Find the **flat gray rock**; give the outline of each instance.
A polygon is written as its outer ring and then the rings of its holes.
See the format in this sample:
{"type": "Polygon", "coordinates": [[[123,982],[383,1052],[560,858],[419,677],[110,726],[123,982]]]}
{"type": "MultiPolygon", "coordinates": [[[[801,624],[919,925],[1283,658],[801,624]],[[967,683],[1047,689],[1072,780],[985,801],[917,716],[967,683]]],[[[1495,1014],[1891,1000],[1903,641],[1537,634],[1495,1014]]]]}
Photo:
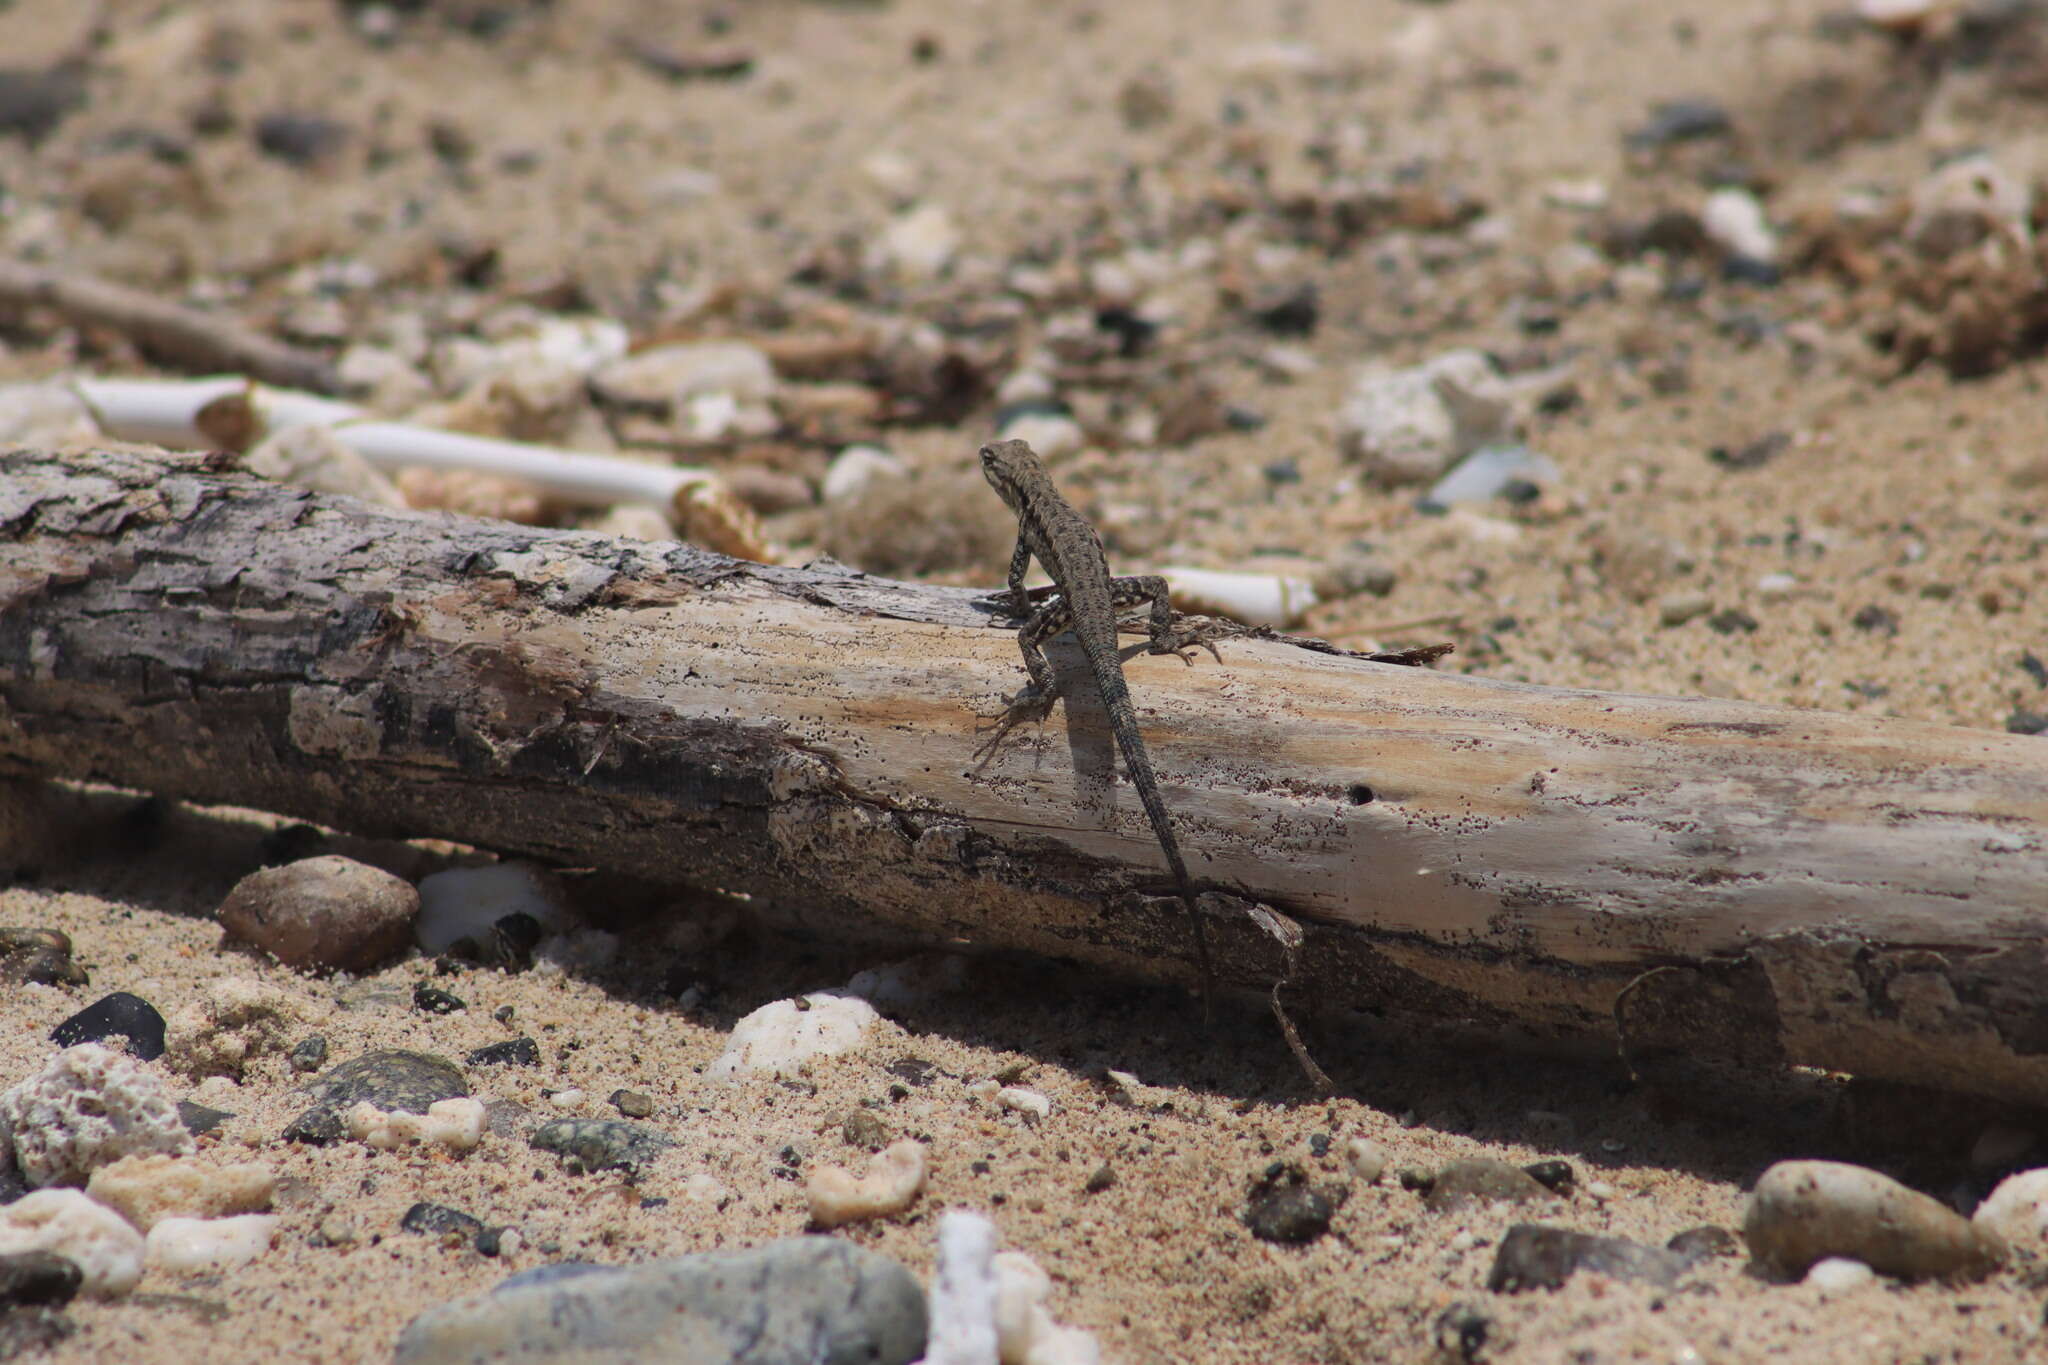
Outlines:
{"type": "Polygon", "coordinates": [[[907,1365],[924,1355],[927,1313],[923,1291],[905,1268],[884,1255],[834,1239],[807,1235],[740,1252],[709,1253],[623,1268],[579,1267],[567,1277],[515,1276],[495,1290],[430,1309],[408,1324],[397,1343],[394,1365],[516,1365],[520,1362],[574,1365],[907,1365]]]}

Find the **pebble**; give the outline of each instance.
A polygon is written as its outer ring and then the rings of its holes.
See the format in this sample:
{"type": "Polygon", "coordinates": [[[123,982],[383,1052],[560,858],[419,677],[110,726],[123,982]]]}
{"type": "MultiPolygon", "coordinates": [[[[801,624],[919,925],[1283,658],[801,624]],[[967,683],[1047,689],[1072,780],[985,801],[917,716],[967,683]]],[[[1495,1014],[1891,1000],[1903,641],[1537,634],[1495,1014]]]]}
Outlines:
{"type": "Polygon", "coordinates": [[[960,245],[961,235],[951,213],[941,204],[927,203],[915,207],[893,219],[883,230],[870,253],[868,265],[873,269],[893,272],[911,282],[929,281],[937,277],[952,263],[960,245]]]}
{"type": "Polygon", "coordinates": [[[422,982],[415,986],[412,996],[413,1007],[422,1012],[433,1015],[451,1015],[467,1009],[467,1002],[449,991],[422,982]]]}
{"type": "Polygon", "coordinates": [[[377,1150],[391,1150],[402,1146],[433,1145],[455,1154],[470,1151],[479,1146],[486,1127],[485,1105],[473,1098],[459,1097],[432,1103],[424,1114],[385,1110],[368,1102],[357,1102],[343,1114],[347,1135],[377,1150]]]}
{"type": "Polygon", "coordinates": [[[1709,1224],[1675,1233],[1666,1243],[1666,1248],[1696,1262],[1716,1257],[1739,1255],[1742,1249],[1741,1241],[1728,1229],[1709,1224]]]}
{"type": "Polygon", "coordinates": [[[1041,412],[1027,412],[1011,418],[1000,426],[997,435],[1000,440],[1025,440],[1042,459],[1056,460],[1079,452],[1086,443],[1085,430],[1071,416],[1041,412]]]}
{"type": "Polygon", "coordinates": [[[261,151],[299,168],[305,168],[336,156],[352,137],[351,129],[340,121],[318,115],[293,112],[278,112],[259,117],[254,128],[255,141],[261,151]]]}
{"type": "Polygon", "coordinates": [[[367,1053],[333,1067],[306,1086],[316,1103],[289,1123],[284,1133],[286,1140],[322,1145],[338,1141],[348,1132],[343,1112],[353,1105],[364,1101],[382,1110],[425,1114],[436,1102],[468,1096],[468,1087],[460,1068],[445,1058],[408,1050],[390,1049],[367,1053]]]}
{"type": "Polygon", "coordinates": [[[471,1066],[532,1066],[540,1064],[541,1056],[536,1042],[532,1037],[522,1036],[479,1047],[467,1054],[464,1060],[471,1066]]]}
{"type": "Polygon", "coordinates": [[[1488,1158],[1452,1160],[1434,1176],[1424,1197],[1425,1206],[1432,1212],[1442,1213],[1483,1202],[1523,1203],[1554,1198],[1554,1193],[1525,1171],[1505,1162],[1488,1158]]]}
{"type": "Polygon", "coordinates": [[[207,983],[199,999],[175,1009],[167,1025],[165,1061],[174,1069],[191,1077],[226,1077],[239,1079],[253,1060],[284,1051],[301,1016],[299,1004],[286,992],[254,977],[230,976],[207,983]]]}
{"type": "Polygon", "coordinates": [[[276,1185],[275,1174],[260,1163],[240,1163],[218,1166],[197,1157],[150,1154],[130,1156],[94,1171],[84,1187],[89,1196],[116,1211],[144,1233],[167,1217],[213,1219],[265,1211],[271,1207],[276,1185]]]}
{"type": "Polygon", "coordinates": [[[1488,1344],[1498,1327],[1498,1321],[1481,1306],[1472,1302],[1462,1300],[1454,1302],[1436,1317],[1432,1330],[1432,1340],[1443,1359],[1471,1363],[1483,1360],[1488,1344]]]}
{"type": "Polygon", "coordinates": [[[1366,1137],[1354,1136],[1344,1143],[1344,1157],[1351,1176],[1362,1184],[1369,1185],[1377,1183],[1389,1163],[1388,1154],[1381,1145],[1366,1137]]]}
{"type": "Polygon", "coordinates": [[[890,1127],[872,1111],[864,1108],[856,1108],[846,1116],[841,1125],[842,1139],[847,1145],[875,1152],[887,1145],[890,1138],[890,1127]]]}
{"type": "Polygon", "coordinates": [[[1710,613],[1713,608],[1712,599],[1703,593],[1691,592],[1669,593],[1658,600],[1658,612],[1660,624],[1668,629],[1679,626],[1710,613]]]}
{"type": "Polygon", "coordinates": [[[323,1036],[315,1035],[308,1037],[293,1047],[288,1055],[288,1061],[294,1071],[305,1074],[317,1073],[326,1064],[330,1050],[328,1040],[323,1036]]]}
{"type": "Polygon", "coordinates": [[[826,1237],[799,1237],[743,1251],[710,1253],[619,1268],[587,1267],[541,1280],[525,1271],[491,1291],[432,1308],[408,1323],[397,1343],[393,1365],[480,1365],[487,1361],[568,1359],[603,1365],[658,1358],[679,1365],[907,1365],[925,1355],[927,1337],[925,1295],[907,1269],[880,1253],[826,1237]]]}
{"type": "Polygon", "coordinates": [[[84,62],[66,60],[44,69],[13,67],[0,69],[0,132],[19,133],[32,145],[55,130],[72,112],[88,103],[87,66],[84,62]]]}
{"type": "Polygon", "coordinates": [[[84,1043],[103,1043],[115,1038],[121,1038],[128,1054],[141,1061],[152,1061],[162,1056],[165,1050],[166,1023],[161,1014],[148,1002],[128,992],[113,992],[55,1025],[49,1036],[62,1048],[84,1043]]]}
{"type": "Polygon", "coordinates": [[[39,1249],[0,1255],[0,1311],[25,1306],[61,1306],[70,1302],[80,1290],[83,1277],[80,1268],[70,1260],[54,1252],[39,1249]]]}
{"type": "Polygon", "coordinates": [[[181,1099],[176,1106],[179,1119],[186,1131],[196,1137],[216,1131],[228,1120],[234,1117],[234,1113],[181,1099]]]}
{"type": "Polygon", "coordinates": [[[813,1224],[825,1229],[860,1220],[888,1216],[908,1208],[922,1190],[928,1175],[928,1153],[923,1143],[906,1138],[891,1144],[871,1158],[867,1176],[857,1177],[843,1168],[830,1166],[813,1167],[806,1180],[806,1195],[813,1224]]]}
{"type": "Polygon", "coordinates": [[[864,1044],[881,1018],[872,1005],[857,995],[837,990],[811,993],[800,1000],[776,1000],[749,1013],[737,1022],[722,1052],[706,1073],[713,1080],[795,1076],[813,1060],[845,1054],[864,1044]]]}
{"type": "Polygon", "coordinates": [[[1499,1244],[1486,1287],[1493,1292],[1518,1293],[1533,1289],[1558,1289],[1579,1270],[1670,1286],[1694,1264],[1692,1258],[1667,1249],[1646,1246],[1618,1238],[1590,1235],[1568,1229],[1525,1223],[1512,1226],[1499,1244]]]}
{"type": "Polygon", "coordinates": [[[1846,1257],[1830,1256],[1814,1263],[1803,1278],[1803,1283],[1822,1292],[1823,1296],[1834,1296],[1857,1289],[1876,1280],[1876,1272],[1864,1262],[1846,1257]]]}
{"type": "Polygon", "coordinates": [[[366,972],[405,951],[421,904],[420,894],[406,880],[358,861],[335,855],[324,855],[254,872],[240,880],[216,911],[218,920],[232,937],[253,944],[295,970],[366,972]]]}
{"type": "Polygon", "coordinates": [[[0,1255],[36,1251],[49,1251],[73,1263],[81,1273],[81,1291],[97,1297],[118,1297],[132,1290],[143,1272],[144,1236],[123,1218],[77,1189],[38,1190],[0,1209],[0,1255]]]}
{"type": "Polygon", "coordinates": [[[145,1261],[148,1266],[175,1274],[206,1274],[241,1268],[268,1251],[281,1220],[274,1214],[251,1213],[238,1216],[206,1219],[176,1216],[161,1219],[149,1230],[145,1242],[145,1261]]]}
{"type": "Polygon", "coordinates": [[[909,475],[909,467],[901,458],[876,445],[852,445],[841,450],[827,468],[820,485],[820,495],[827,505],[848,503],[857,499],[875,487],[878,482],[901,480],[909,475]]]}
{"type": "Polygon", "coordinates": [[[1701,211],[1700,220],[1707,237],[1729,257],[1763,266],[1775,265],[1779,252],[1777,233],[1770,226],[1762,205],[1750,191],[1737,187],[1725,187],[1710,193],[1701,211]]]}
{"type": "Polygon", "coordinates": [[[1254,1186],[1241,1219],[1254,1236],[1265,1241],[1294,1245],[1315,1241],[1326,1233],[1337,1209],[1345,1202],[1349,1190],[1341,1184],[1311,1186],[1303,1169],[1288,1163],[1276,1163],[1254,1186]]]}
{"type": "Polygon", "coordinates": [[[2048,1168],[2036,1168],[2011,1175],[2003,1180],[1977,1208],[1971,1220],[1975,1226],[1995,1236],[2015,1250],[2031,1250],[2036,1256],[2048,1256],[2048,1168]]]}
{"type": "Polygon", "coordinates": [[[1461,457],[1484,446],[1512,440],[1513,410],[1510,386],[1483,351],[1462,349],[1446,352],[1421,365],[1405,368],[1371,365],[1359,371],[1335,418],[1340,452],[1361,465],[1368,477],[1386,486],[1433,481],[1461,457]]]}
{"type": "Polygon", "coordinates": [[[541,1125],[529,1139],[530,1146],[578,1163],[585,1172],[620,1168],[631,1172],[653,1161],[676,1143],[667,1134],[647,1126],[621,1120],[562,1118],[541,1125]]]}
{"type": "Polygon", "coordinates": [[[619,1089],[610,1094],[609,1101],[622,1116],[629,1119],[641,1119],[651,1117],[656,1107],[651,1096],[641,1092],[619,1089]]]}
{"type": "Polygon", "coordinates": [[[485,1230],[485,1224],[479,1219],[465,1212],[443,1205],[422,1201],[411,1205],[400,1220],[400,1230],[439,1238],[458,1234],[464,1241],[472,1241],[485,1230]]]}
{"type": "Polygon", "coordinates": [[[1980,1276],[2005,1260],[2006,1244],[1987,1227],[1976,1226],[1931,1197],[1912,1190],[1875,1171],[1845,1163],[1822,1161],[1785,1161],[1771,1166],[1758,1181],[1746,1212],[1742,1234],[1756,1262],[1787,1279],[1799,1277],[1816,1262],[1830,1256],[1852,1257],[1884,1274],[1906,1279],[1980,1276]]]}
{"type": "Polygon", "coordinates": [[[84,986],[89,980],[87,972],[73,961],[71,940],[56,929],[0,927],[0,983],[15,985],[84,986]]]}
{"type": "Polygon", "coordinates": [[[1646,123],[1628,134],[1626,139],[1633,147],[1654,148],[1674,143],[1724,135],[1732,131],[1733,124],[1725,107],[1716,102],[1700,98],[1685,98],[1661,102],[1654,106],[1646,123]]]}
{"type": "Polygon", "coordinates": [[[81,1043],[54,1055],[39,1073],[0,1094],[0,1133],[11,1133],[14,1162],[30,1186],[83,1185],[94,1170],[134,1154],[190,1154],[195,1146],[162,1082],[136,1062],[94,1043],[81,1043]]]}
{"type": "Polygon", "coordinates": [[[1052,1102],[1043,1094],[1024,1087],[1009,1086],[1000,1088],[994,1098],[997,1106],[1024,1114],[1029,1118],[1043,1119],[1049,1116],[1052,1102]]]}

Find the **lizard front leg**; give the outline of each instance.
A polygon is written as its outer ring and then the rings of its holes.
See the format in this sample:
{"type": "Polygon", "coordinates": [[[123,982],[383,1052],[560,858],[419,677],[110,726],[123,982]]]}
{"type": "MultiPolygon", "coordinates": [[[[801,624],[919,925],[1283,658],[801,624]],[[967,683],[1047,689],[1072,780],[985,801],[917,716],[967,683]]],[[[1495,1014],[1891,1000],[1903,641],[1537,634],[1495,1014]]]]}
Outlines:
{"type": "Polygon", "coordinates": [[[1006,734],[1019,723],[1044,721],[1059,696],[1058,679],[1044,653],[1043,644],[1069,627],[1071,620],[1064,599],[1057,599],[1040,607],[1019,632],[1018,639],[1029,681],[1010,701],[1004,713],[994,721],[992,735],[975,751],[974,758],[983,760],[993,756],[1006,734]]]}

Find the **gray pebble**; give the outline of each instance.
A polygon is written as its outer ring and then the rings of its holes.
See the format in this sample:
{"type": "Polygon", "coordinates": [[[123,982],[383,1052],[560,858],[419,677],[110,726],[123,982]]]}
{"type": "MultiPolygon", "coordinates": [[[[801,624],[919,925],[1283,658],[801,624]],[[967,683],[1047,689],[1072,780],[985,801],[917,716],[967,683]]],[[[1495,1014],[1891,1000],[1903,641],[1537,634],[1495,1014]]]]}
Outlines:
{"type": "Polygon", "coordinates": [[[305,1074],[316,1073],[325,1066],[329,1055],[329,1045],[324,1036],[314,1035],[305,1039],[291,1049],[288,1059],[293,1070],[305,1074]]]}
{"type": "Polygon", "coordinates": [[[470,1066],[488,1066],[507,1065],[526,1066],[539,1065],[541,1058],[537,1043],[531,1037],[521,1036],[480,1047],[467,1054],[465,1060],[470,1066]]]}
{"type": "Polygon", "coordinates": [[[1288,1163],[1275,1163],[1253,1189],[1242,1219],[1255,1237],[1265,1241],[1287,1244],[1301,1244],[1314,1241],[1326,1233],[1336,1212],[1348,1197],[1348,1187],[1340,1183],[1310,1186],[1302,1168],[1288,1163]]]}
{"type": "Polygon", "coordinates": [[[0,983],[64,986],[84,986],[89,980],[87,972],[73,961],[71,940],[59,930],[44,928],[0,928],[0,983]]]}
{"type": "Polygon", "coordinates": [[[437,1237],[458,1234],[466,1240],[472,1240],[484,1231],[485,1225],[479,1218],[450,1207],[423,1201],[413,1204],[401,1218],[400,1227],[404,1231],[437,1237]]]}
{"type": "Polygon", "coordinates": [[[1425,1205],[1431,1212],[1442,1213],[1473,1204],[1488,1202],[1522,1203],[1555,1197],[1552,1191],[1525,1171],[1505,1162],[1491,1159],[1466,1159],[1450,1162],[1435,1175],[1424,1198],[1425,1205]]]}
{"type": "Polygon", "coordinates": [[[46,1249],[0,1255],[0,1310],[29,1306],[64,1306],[77,1294],[83,1279],[80,1267],[68,1258],[46,1249]]]}
{"type": "Polygon", "coordinates": [[[529,1140],[531,1146],[579,1162],[586,1172],[614,1168],[634,1169],[657,1158],[662,1152],[675,1145],[675,1140],[655,1129],[626,1121],[567,1118],[544,1123],[529,1140]]]}
{"type": "Polygon", "coordinates": [[[367,1053],[331,1068],[306,1087],[318,1101],[343,1107],[365,1100],[383,1109],[424,1114],[432,1103],[469,1095],[469,1090],[461,1068],[454,1062],[435,1055],[400,1049],[387,1049],[367,1053]]]}
{"type": "Polygon", "coordinates": [[[1502,1238],[1486,1285],[1490,1291],[1513,1293],[1536,1289],[1558,1289],[1578,1270],[1588,1270],[1618,1278],[1640,1280],[1669,1287],[1694,1264],[1694,1259],[1676,1251],[1646,1246],[1618,1238],[1595,1236],[1567,1229],[1531,1224],[1517,1224],[1502,1238]]]}
{"type": "Polygon", "coordinates": [[[400,1049],[390,1049],[367,1053],[333,1067],[306,1086],[316,1103],[293,1119],[281,1134],[288,1141],[324,1146],[340,1140],[345,1127],[340,1114],[355,1103],[366,1101],[384,1110],[424,1114],[433,1103],[470,1094],[460,1067],[443,1057],[400,1049]]]}
{"type": "Polygon", "coordinates": [[[829,1238],[800,1236],[746,1251],[711,1253],[617,1269],[545,1267],[546,1280],[527,1271],[493,1291],[430,1309],[413,1320],[399,1337],[393,1365],[507,1365],[574,1359],[582,1365],[620,1365],[657,1358],[673,1365],[905,1365],[923,1356],[927,1337],[924,1294],[907,1270],[882,1254],[829,1238]]]}

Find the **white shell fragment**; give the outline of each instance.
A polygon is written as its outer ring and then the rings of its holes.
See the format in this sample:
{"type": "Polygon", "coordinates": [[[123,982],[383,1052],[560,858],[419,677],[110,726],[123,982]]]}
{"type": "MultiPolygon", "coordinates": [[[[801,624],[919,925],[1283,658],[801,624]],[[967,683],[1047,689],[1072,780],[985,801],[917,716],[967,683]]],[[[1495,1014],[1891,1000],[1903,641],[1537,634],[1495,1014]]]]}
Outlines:
{"type": "Polygon", "coordinates": [[[868,1001],[841,991],[823,991],[792,999],[773,1001],[748,1014],[736,1024],[725,1048],[706,1073],[713,1079],[730,1080],[756,1076],[793,1077],[812,1060],[840,1055],[861,1046],[881,1017],[868,1001]]]}
{"type": "Polygon", "coordinates": [[[42,1249],[65,1257],[80,1268],[84,1293],[102,1297],[116,1297],[128,1293],[140,1278],[143,1269],[144,1237],[118,1214],[75,1189],[40,1189],[0,1208],[0,1256],[42,1249]]]}
{"type": "Polygon", "coordinates": [[[844,1168],[828,1166],[813,1169],[805,1186],[813,1223],[822,1228],[836,1227],[846,1223],[894,1214],[908,1207],[922,1190],[928,1174],[928,1158],[924,1145],[912,1139],[901,1139],[875,1155],[866,1176],[857,1178],[844,1168]]]}
{"type": "Polygon", "coordinates": [[[485,1105],[471,1097],[445,1099],[431,1104],[424,1115],[400,1111],[387,1112],[368,1102],[359,1102],[346,1111],[345,1120],[350,1136],[379,1151],[418,1144],[434,1144],[456,1153],[471,1151],[479,1145],[486,1126],[485,1105]]]}
{"type": "Polygon", "coordinates": [[[268,1251],[280,1219],[273,1214],[247,1214],[234,1217],[210,1219],[170,1217],[156,1224],[146,1236],[145,1259],[149,1267],[183,1275],[207,1273],[242,1267],[268,1251]]]}

